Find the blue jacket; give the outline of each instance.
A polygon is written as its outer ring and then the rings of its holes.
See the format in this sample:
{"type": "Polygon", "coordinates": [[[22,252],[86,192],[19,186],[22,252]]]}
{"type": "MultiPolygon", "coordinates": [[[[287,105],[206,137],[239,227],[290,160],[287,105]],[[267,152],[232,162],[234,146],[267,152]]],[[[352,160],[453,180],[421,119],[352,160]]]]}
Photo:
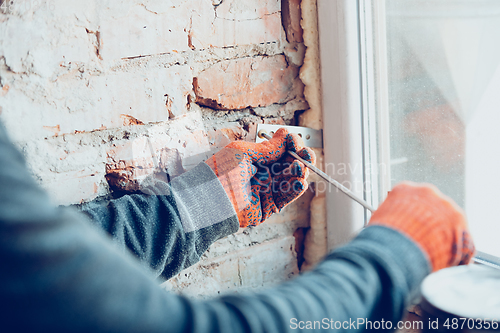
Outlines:
{"type": "Polygon", "coordinates": [[[307,328],[363,331],[376,321],[390,322],[393,327],[402,316],[410,297],[430,270],[426,257],[414,243],[398,232],[381,226],[368,227],[347,245],[332,252],[314,270],[274,288],[257,293],[225,296],[203,301],[191,299],[164,291],[158,285],[157,276],[168,278],[196,262],[209,245],[218,239],[238,230],[238,222],[229,200],[213,172],[203,163],[171,182],[151,189],[150,195],[130,195],[110,202],[92,203],[82,206],[83,214],[73,209],[57,207],[50,203],[48,196],[35,182],[27,170],[22,156],[9,141],[0,123],[0,332],[273,332],[284,332],[307,328]]]}

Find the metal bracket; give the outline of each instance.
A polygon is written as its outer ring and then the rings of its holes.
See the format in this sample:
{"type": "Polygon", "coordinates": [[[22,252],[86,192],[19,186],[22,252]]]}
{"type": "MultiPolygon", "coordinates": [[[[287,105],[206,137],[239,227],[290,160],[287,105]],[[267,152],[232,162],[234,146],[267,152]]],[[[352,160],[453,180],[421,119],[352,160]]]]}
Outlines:
{"type": "Polygon", "coordinates": [[[266,124],[258,124],[257,129],[256,142],[259,143],[265,141],[266,139],[259,137],[258,132],[263,131],[272,137],[275,132],[280,128],[286,128],[289,133],[294,133],[300,135],[306,147],[315,148],[323,148],[322,130],[317,130],[305,127],[295,126],[274,125],[266,124]]]}

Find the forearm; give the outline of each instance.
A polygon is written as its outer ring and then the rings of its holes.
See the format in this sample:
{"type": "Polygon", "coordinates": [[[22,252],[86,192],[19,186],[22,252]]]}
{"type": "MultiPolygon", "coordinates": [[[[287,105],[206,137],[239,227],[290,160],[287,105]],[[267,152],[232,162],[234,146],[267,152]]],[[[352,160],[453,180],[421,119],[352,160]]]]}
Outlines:
{"type": "Polygon", "coordinates": [[[148,194],[127,195],[115,200],[91,202],[80,206],[80,210],[90,217],[92,223],[109,233],[119,245],[132,251],[141,261],[152,269],[155,274],[167,279],[197,262],[201,256],[214,241],[238,231],[238,220],[225,192],[210,168],[202,163],[194,169],[178,177],[168,184],[159,181],[145,190],[148,194]]]}
{"type": "MultiPolygon", "coordinates": [[[[424,255],[411,241],[397,232],[383,227],[370,227],[349,245],[334,252],[313,271],[274,289],[255,295],[234,295],[202,302],[167,293],[159,288],[151,275],[147,273],[133,257],[123,253],[99,230],[90,226],[80,214],[51,206],[46,195],[31,179],[21,156],[7,140],[0,128],[0,259],[2,266],[0,273],[0,299],[7,305],[0,314],[0,323],[8,331],[93,332],[209,332],[213,331],[230,332],[291,331],[291,318],[301,321],[331,319],[340,321],[361,317],[375,319],[398,320],[408,299],[409,293],[415,289],[429,268],[424,255]]],[[[196,229],[198,219],[193,219],[181,228],[188,230],[196,229]]],[[[189,202],[186,192],[183,202],[189,202]]],[[[180,217],[186,207],[180,207],[180,217]]]]}
{"type": "Polygon", "coordinates": [[[120,249],[102,232],[93,226],[81,215],[72,210],[54,207],[47,196],[33,180],[27,169],[22,156],[8,140],[0,122],[0,261],[2,265],[0,272],[0,298],[5,305],[0,312],[0,325],[5,332],[145,332],[184,331],[188,325],[189,301],[161,290],[153,276],[143,269],[137,260],[120,249]]]}
{"type": "MultiPolygon", "coordinates": [[[[393,321],[399,320],[410,291],[414,290],[427,271],[424,257],[415,246],[397,246],[384,250],[384,244],[374,235],[357,240],[348,246],[333,253],[314,271],[276,288],[260,294],[228,296],[204,302],[195,301],[161,291],[150,277],[133,261],[119,253],[97,233],[91,230],[75,216],[61,214],[60,218],[35,234],[22,236],[28,243],[39,244],[54,240],[54,236],[64,233],[64,238],[53,244],[53,250],[34,247],[28,252],[24,247],[8,253],[8,260],[4,261],[6,270],[2,279],[2,299],[12,305],[2,316],[7,326],[20,324],[24,328],[55,331],[132,332],[150,331],[193,332],[283,332],[290,331],[301,322],[331,320],[340,322],[365,318],[373,321],[382,318],[393,321]]],[[[383,240],[401,241],[397,236],[383,240]]],[[[17,231],[13,236],[20,238],[17,231]]]]}
{"type": "Polygon", "coordinates": [[[358,322],[358,317],[360,325],[353,326],[349,325],[348,331],[361,331],[367,327],[361,321],[391,321],[394,327],[401,318],[412,295],[416,292],[421,281],[430,271],[429,263],[419,248],[402,234],[384,227],[369,227],[358,236],[354,241],[330,254],[316,269],[278,287],[252,296],[228,296],[216,301],[212,301],[212,306],[217,307],[220,301],[231,310],[232,321],[241,323],[239,330],[244,332],[245,323],[252,327],[252,332],[283,332],[305,327],[309,323],[319,322],[322,328],[333,328],[334,322],[345,323],[358,322]],[[244,318],[243,324],[240,318],[244,318]]]}

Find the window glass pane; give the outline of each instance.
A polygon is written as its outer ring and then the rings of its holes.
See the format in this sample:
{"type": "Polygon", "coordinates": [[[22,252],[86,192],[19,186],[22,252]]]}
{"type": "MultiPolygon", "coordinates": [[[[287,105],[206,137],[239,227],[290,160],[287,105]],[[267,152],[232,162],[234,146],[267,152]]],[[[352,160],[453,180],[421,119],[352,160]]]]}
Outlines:
{"type": "Polygon", "coordinates": [[[403,180],[433,183],[465,209],[479,250],[495,255],[500,257],[500,220],[498,210],[500,203],[500,2],[496,0],[386,0],[387,57],[390,133],[391,171],[391,181],[393,185],[403,180]]]}

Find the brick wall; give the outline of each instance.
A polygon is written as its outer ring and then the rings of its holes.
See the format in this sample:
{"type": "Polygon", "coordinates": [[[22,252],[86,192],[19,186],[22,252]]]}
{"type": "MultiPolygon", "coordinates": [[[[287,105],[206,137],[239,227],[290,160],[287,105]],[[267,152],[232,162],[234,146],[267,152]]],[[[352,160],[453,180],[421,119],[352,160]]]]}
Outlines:
{"type": "MultiPolygon", "coordinates": [[[[175,175],[189,169],[234,139],[254,140],[257,123],[295,124],[300,114],[308,108],[299,74],[305,51],[300,23],[299,0],[143,0],[69,2],[57,0],[27,1],[2,6],[0,18],[0,117],[18,146],[22,149],[36,178],[58,204],[73,204],[109,195],[118,190],[131,190],[156,168],[166,168],[175,175]]],[[[299,273],[297,255],[309,218],[309,203],[313,194],[309,194],[260,227],[243,230],[214,244],[200,263],[166,283],[165,287],[196,295],[208,295],[229,290],[256,288],[275,283],[299,273]]]]}

